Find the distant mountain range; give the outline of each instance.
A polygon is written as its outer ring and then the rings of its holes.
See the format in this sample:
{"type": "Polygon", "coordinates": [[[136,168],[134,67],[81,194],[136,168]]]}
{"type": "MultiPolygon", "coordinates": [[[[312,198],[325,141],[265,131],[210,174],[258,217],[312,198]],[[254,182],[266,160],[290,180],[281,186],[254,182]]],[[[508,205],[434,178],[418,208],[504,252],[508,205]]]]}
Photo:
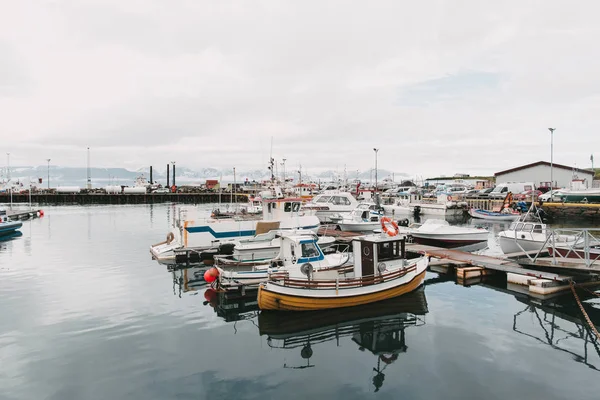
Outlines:
{"type": "MultiPolygon", "coordinates": [[[[132,186],[138,176],[142,175],[149,180],[149,167],[143,168],[133,171],[122,168],[95,168],[90,168],[92,187],[102,187],[108,185],[125,185],[132,186]]],[[[234,178],[232,169],[221,170],[214,168],[205,168],[197,170],[176,166],[176,181],[177,185],[190,184],[202,184],[208,179],[221,179],[225,182],[233,182],[234,178]]],[[[87,168],[77,167],[63,167],[50,165],[50,187],[65,186],[74,186],[85,187],[87,180],[87,168]]],[[[48,171],[47,166],[10,166],[10,176],[12,181],[19,181],[28,185],[29,180],[36,183],[40,177],[44,188],[47,184],[48,171]]],[[[344,179],[343,172],[329,170],[309,175],[303,172],[302,181],[313,181],[330,182],[344,179]]],[[[236,171],[236,180],[240,182],[247,180],[252,181],[262,181],[270,178],[270,172],[266,170],[259,170],[236,171]]],[[[357,179],[364,181],[375,180],[371,170],[366,171],[347,173],[347,180],[352,181],[357,179]]],[[[166,184],[166,172],[163,167],[162,171],[153,170],[153,180],[164,185],[166,184]]],[[[392,177],[392,172],[380,169],[377,176],[380,181],[387,177],[392,177]]],[[[7,175],[6,168],[1,168],[0,173],[0,182],[6,181],[7,175]]],[[[407,174],[395,173],[394,179],[398,182],[407,178],[407,174]]],[[[299,176],[296,171],[294,174],[286,174],[288,179],[299,180],[299,176]]],[[[283,177],[280,172],[279,177],[283,177]]]]}

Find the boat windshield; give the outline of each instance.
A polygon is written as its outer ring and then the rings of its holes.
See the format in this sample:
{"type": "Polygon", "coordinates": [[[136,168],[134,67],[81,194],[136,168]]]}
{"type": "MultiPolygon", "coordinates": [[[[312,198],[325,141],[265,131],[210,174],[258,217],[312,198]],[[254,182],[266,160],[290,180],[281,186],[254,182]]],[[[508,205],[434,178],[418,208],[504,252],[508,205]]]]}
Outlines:
{"type": "Polygon", "coordinates": [[[518,223],[515,229],[517,231],[521,231],[523,227],[523,223],[518,223]]]}
{"type": "Polygon", "coordinates": [[[510,224],[509,229],[510,230],[515,230],[516,225],[517,224],[513,222],[513,223],[510,224]]]}
{"type": "Polygon", "coordinates": [[[323,196],[319,198],[316,201],[316,203],[324,203],[328,202],[331,197],[332,196],[323,196]]]}
{"type": "Polygon", "coordinates": [[[302,257],[315,257],[319,256],[319,252],[314,242],[310,242],[308,243],[302,243],[301,246],[302,253],[302,257]]]}
{"type": "Polygon", "coordinates": [[[523,226],[523,231],[527,232],[531,232],[533,229],[533,224],[529,223],[528,223],[523,226]]]}
{"type": "Polygon", "coordinates": [[[537,233],[543,233],[543,229],[542,225],[538,224],[536,224],[534,228],[534,232],[537,233]]]}

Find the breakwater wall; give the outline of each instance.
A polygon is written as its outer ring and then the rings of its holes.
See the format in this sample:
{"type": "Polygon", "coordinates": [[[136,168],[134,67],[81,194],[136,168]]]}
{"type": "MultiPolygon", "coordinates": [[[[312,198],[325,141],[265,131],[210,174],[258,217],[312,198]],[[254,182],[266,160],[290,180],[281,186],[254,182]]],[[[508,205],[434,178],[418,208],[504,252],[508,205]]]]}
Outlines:
{"type": "MultiPolygon", "coordinates": [[[[189,204],[219,203],[219,194],[215,193],[163,193],[141,194],[117,194],[87,193],[68,194],[58,193],[56,194],[32,194],[31,199],[32,203],[53,205],[68,204],[143,204],[166,203],[171,202],[189,204]]],[[[29,203],[29,194],[12,194],[12,203],[29,203]]],[[[0,203],[10,203],[11,199],[10,194],[4,193],[0,193],[0,203]]],[[[244,194],[237,194],[234,200],[236,202],[246,202],[248,197],[244,194]]],[[[223,203],[230,202],[232,197],[228,194],[221,197],[223,203]]]]}
{"type": "Polygon", "coordinates": [[[595,223],[600,223],[600,204],[567,203],[544,203],[541,208],[546,212],[546,216],[552,221],[562,221],[583,220],[595,223]]]}

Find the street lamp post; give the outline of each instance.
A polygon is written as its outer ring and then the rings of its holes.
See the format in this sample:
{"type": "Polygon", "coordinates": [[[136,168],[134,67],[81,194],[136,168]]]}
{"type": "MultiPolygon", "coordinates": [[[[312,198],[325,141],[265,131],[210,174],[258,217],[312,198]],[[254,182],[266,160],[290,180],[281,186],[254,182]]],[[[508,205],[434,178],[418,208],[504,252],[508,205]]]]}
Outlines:
{"type": "Polygon", "coordinates": [[[550,190],[550,199],[552,199],[554,182],[553,181],[553,134],[555,130],[555,128],[548,128],[551,134],[551,154],[550,171],[551,175],[550,190]]]}
{"type": "Polygon", "coordinates": [[[48,191],[50,188],[50,179],[49,168],[51,159],[49,158],[50,159],[46,159],[47,163],[47,185],[48,191]]]}
{"type": "Polygon", "coordinates": [[[373,149],[375,153],[375,182],[375,191],[377,194],[378,186],[378,180],[377,163],[377,157],[379,149],[375,148],[373,148],[373,149]]]}
{"type": "Polygon", "coordinates": [[[285,165],[286,159],[284,158],[282,159],[283,163],[283,182],[285,188],[286,180],[286,176],[285,165]]]}

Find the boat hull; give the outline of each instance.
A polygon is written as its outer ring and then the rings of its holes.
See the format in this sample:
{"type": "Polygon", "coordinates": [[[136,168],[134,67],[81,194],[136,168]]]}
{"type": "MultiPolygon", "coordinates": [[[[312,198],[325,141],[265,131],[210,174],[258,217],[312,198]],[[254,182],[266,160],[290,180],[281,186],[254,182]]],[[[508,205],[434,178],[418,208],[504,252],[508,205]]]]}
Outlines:
{"type": "Polygon", "coordinates": [[[6,235],[10,235],[22,227],[22,222],[2,222],[4,223],[0,223],[0,236],[6,235]]]}
{"type": "MultiPolygon", "coordinates": [[[[396,297],[413,291],[421,285],[424,279],[426,271],[423,269],[418,274],[409,273],[406,279],[401,284],[363,294],[345,295],[322,297],[307,296],[300,293],[309,291],[311,289],[297,289],[293,291],[294,293],[282,293],[278,291],[274,291],[275,287],[270,288],[270,283],[259,286],[258,297],[258,305],[261,310],[300,311],[309,311],[340,308],[349,307],[372,303],[396,297]]],[[[371,285],[373,286],[384,285],[384,284],[371,285]]],[[[280,285],[277,289],[281,289],[280,285]]]]}
{"type": "Polygon", "coordinates": [[[483,242],[487,242],[489,234],[486,230],[486,232],[477,233],[457,234],[446,235],[442,234],[432,234],[412,232],[412,235],[416,243],[435,246],[450,247],[464,246],[483,242]]]}
{"type": "Polygon", "coordinates": [[[362,223],[350,222],[339,222],[338,225],[342,231],[357,232],[367,232],[371,231],[382,228],[380,222],[366,222],[362,223]]]}
{"type": "Polygon", "coordinates": [[[519,218],[520,214],[491,212],[489,211],[478,209],[469,209],[469,215],[474,218],[481,219],[499,221],[514,221],[519,218]]]}
{"type": "Polygon", "coordinates": [[[498,238],[501,249],[504,254],[508,254],[522,252],[538,251],[542,249],[543,245],[545,244],[545,240],[536,240],[529,238],[518,238],[503,236],[499,236],[498,238]]]}

